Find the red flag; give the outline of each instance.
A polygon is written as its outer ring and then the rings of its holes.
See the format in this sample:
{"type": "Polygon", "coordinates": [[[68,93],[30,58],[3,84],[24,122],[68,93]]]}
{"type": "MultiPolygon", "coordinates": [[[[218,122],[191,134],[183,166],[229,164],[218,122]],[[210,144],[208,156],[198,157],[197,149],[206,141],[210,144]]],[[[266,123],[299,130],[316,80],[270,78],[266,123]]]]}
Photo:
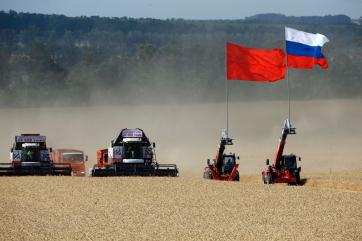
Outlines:
{"type": "Polygon", "coordinates": [[[231,43],[227,43],[227,80],[241,80],[262,81],[266,81],[273,82],[284,78],[286,70],[285,58],[285,54],[283,50],[279,48],[267,50],[263,50],[259,49],[249,48],[237,45],[231,43]]]}

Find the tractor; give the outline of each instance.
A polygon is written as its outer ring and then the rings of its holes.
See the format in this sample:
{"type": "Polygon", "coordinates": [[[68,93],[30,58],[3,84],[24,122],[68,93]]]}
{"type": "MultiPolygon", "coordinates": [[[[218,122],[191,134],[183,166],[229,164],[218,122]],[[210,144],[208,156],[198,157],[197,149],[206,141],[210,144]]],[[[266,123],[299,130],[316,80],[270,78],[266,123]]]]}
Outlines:
{"type": "Polygon", "coordinates": [[[239,164],[235,161],[240,158],[233,153],[225,154],[224,152],[227,145],[233,145],[233,139],[229,138],[226,130],[222,130],[222,137],[220,141],[216,155],[216,157],[213,161],[213,163],[210,163],[210,159],[207,160],[207,165],[204,169],[203,177],[206,179],[220,180],[227,181],[239,181],[239,175],[238,168],[239,164]]]}
{"type": "Polygon", "coordinates": [[[278,148],[272,165],[271,166],[268,159],[266,160],[266,164],[265,168],[262,172],[262,180],[264,184],[285,183],[292,185],[300,185],[301,181],[300,177],[301,167],[298,167],[297,160],[301,161],[301,158],[296,156],[297,155],[291,154],[283,155],[284,148],[286,143],[287,136],[290,134],[296,134],[296,128],[292,127],[291,123],[290,123],[289,119],[286,119],[283,124],[281,136],[279,140],[278,148]]]}

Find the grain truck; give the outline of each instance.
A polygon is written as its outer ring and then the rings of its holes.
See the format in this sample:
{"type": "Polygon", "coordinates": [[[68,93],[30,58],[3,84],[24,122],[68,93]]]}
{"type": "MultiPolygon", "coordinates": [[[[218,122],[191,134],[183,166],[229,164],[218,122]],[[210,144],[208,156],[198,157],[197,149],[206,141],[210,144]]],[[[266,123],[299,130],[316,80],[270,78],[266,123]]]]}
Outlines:
{"type": "Polygon", "coordinates": [[[54,163],[59,164],[70,164],[70,165],[72,169],[72,176],[85,176],[86,173],[85,168],[85,162],[88,161],[88,156],[83,154],[85,153],[81,150],[73,149],[55,149],[57,150],[53,150],[52,155],[54,163]]]}

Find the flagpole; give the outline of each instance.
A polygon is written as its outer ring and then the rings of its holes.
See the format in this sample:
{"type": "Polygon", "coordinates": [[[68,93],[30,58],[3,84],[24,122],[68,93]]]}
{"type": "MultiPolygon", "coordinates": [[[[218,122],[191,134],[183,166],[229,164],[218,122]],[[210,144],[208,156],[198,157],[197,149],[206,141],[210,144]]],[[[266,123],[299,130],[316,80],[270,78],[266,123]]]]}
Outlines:
{"type": "Polygon", "coordinates": [[[226,128],[227,136],[228,136],[229,118],[229,107],[228,103],[229,95],[229,90],[228,81],[226,78],[226,128]]]}
{"type": "MultiPolygon", "coordinates": [[[[229,108],[228,104],[229,94],[229,88],[228,83],[229,85],[228,81],[229,82],[227,77],[225,78],[226,80],[226,133],[228,138],[229,119],[229,108]]],[[[226,73],[227,71],[227,50],[226,48],[225,57],[225,61],[226,73]]]]}
{"type": "MultiPolygon", "coordinates": [[[[291,121],[290,117],[291,113],[291,104],[290,91],[289,78],[289,74],[288,67],[286,67],[286,73],[287,81],[288,97],[288,117],[289,121],[291,121]]],[[[288,64],[288,56],[287,58],[287,66],[288,64]]]]}
{"type": "MultiPolygon", "coordinates": [[[[286,77],[288,97],[288,118],[291,123],[290,115],[291,117],[291,100],[290,89],[289,78],[288,61],[288,54],[286,57],[286,77]]],[[[284,30],[284,41],[285,53],[287,53],[286,41],[285,32],[285,27],[284,30]]]]}

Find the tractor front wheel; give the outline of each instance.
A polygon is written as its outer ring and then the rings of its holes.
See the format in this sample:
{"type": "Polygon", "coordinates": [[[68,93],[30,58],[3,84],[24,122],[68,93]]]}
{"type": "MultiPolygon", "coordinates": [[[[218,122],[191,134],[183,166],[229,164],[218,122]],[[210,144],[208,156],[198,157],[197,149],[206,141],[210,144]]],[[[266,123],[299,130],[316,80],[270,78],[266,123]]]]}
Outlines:
{"type": "Polygon", "coordinates": [[[211,171],[209,170],[207,171],[205,171],[203,177],[205,179],[213,179],[212,176],[211,171]]]}
{"type": "Polygon", "coordinates": [[[268,172],[268,173],[265,177],[264,175],[265,180],[265,184],[272,184],[273,180],[272,181],[272,176],[270,172],[268,172]]]}
{"type": "Polygon", "coordinates": [[[233,181],[240,181],[240,176],[238,171],[237,170],[235,177],[233,181]]]}
{"type": "Polygon", "coordinates": [[[296,184],[296,185],[300,185],[301,183],[300,177],[300,173],[298,171],[296,174],[295,172],[296,184]]]}

